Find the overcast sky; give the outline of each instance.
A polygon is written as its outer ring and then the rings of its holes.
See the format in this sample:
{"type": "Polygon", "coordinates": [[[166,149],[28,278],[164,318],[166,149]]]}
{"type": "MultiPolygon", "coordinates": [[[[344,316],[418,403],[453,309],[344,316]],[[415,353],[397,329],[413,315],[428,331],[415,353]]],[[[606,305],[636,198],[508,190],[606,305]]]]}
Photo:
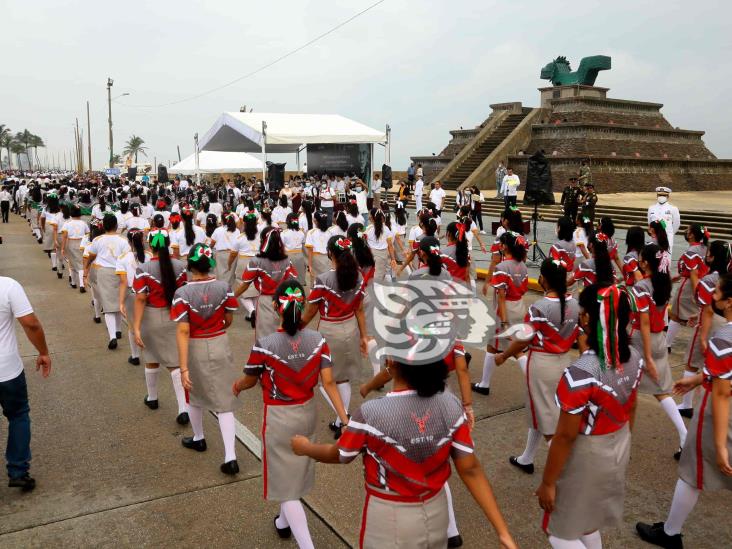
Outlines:
{"type": "MultiPolygon", "coordinates": [[[[529,106],[539,105],[540,68],[558,55],[567,55],[575,68],[583,56],[604,54],[612,56],[613,70],[600,73],[597,84],[611,88],[609,96],[664,103],[663,113],[673,126],[706,131],[705,144],[720,158],[732,158],[732,125],[730,118],[732,35],[729,30],[732,7],[727,1],[608,1],[558,2],[465,0],[388,0],[310,47],[248,79],[199,99],[171,106],[144,109],[130,105],[151,105],[181,100],[239,77],[294,49],[375,2],[371,0],[157,1],[0,0],[0,32],[3,55],[0,67],[0,122],[15,131],[26,128],[44,138],[51,153],[72,149],[75,117],[85,128],[86,101],[90,100],[94,167],[99,168],[108,157],[106,77],[114,77],[113,95],[131,93],[113,103],[115,153],[133,133],[142,137],[159,162],[175,161],[177,144],[183,156],[193,153],[193,133],[205,133],[222,111],[236,111],[245,104],[260,112],[338,113],[379,129],[390,123],[393,132],[392,165],[404,170],[410,155],[438,153],[447,144],[450,128],[476,126],[489,115],[491,102],[520,101],[529,106]]],[[[378,151],[375,164],[383,162],[383,153],[378,151]]]]}

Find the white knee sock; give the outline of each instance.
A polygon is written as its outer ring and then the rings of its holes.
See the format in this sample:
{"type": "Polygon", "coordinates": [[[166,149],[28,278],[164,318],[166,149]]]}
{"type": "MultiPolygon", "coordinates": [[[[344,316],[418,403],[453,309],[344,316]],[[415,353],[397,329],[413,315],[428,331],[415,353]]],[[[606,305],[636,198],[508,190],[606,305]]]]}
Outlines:
{"type": "Polygon", "coordinates": [[[158,392],[157,388],[158,384],[158,377],[160,368],[145,368],[145,377],[147,392],[147,401],[158,400],[158,392]]]}
{"type": "Polygon", "coordinates": [[[58,268],[58,265],[57,256],[56,252],[51,252],[50,255],[51,263],[53,268],[58,268]]]}
{"type": "Polygon", "coordinates": [[[218,413],[218,420],[225,451],[224,463],[227,463],[236,459],[235,446],[235,420],[233,412],[226,412],[222,413],[218,413]]]}
{"type": "Polygon", "coordinates": [[[183,413],[188,411],[188,405],[186,402],[185,393],[184,389],[182,385],[180,369],[176,368],[170,371],[173,386],[175,393],[178,406],[178,414],[183,413]]]}
{"type": "Polygon", "coordinates": [[[459,532],[456,523],[450,487],[447,481],[444,486],[445,491],[447,499],[448,509],[448,523],[447,534],[448,538],[454,537],[459,535],[459,532]]]}
{"type": "Polygon", "coordinates": [[[319,389],[324,398],[334,412],[335,412],[335,408],[323,386],[321,384],[319,388],[319,389]]]}
{"type": "Polygon", "coordinates": [[[116,319],[114,313],[104,313],[104,319],[108,332],[110,340],[115,339],[116,335],[116,319]]]}
{"type": "Polygon", "coordinates": [[[95,318],[99,318],[101,315],[101,305],[98,300],[93,298],[92,301],[93,306],[94,310],[94,314],[95,318]]]}
{"type": "Polygon", "coordinates": [[[314,547],[308,527],[306,515],[302,503],[298,500],[291,500],[281,503],[280,517],[284,516],[300,549],[313,549],[314,547]]]}
{"type": "Polygon", "coordinates": [[[549,542],[553,549],[586,549],[584,543],[579,539],[572,540],[568,540],[549,535],[549,542]]]}
{"type": "Polygon", "coordinates": [[[255,309],[255,303],[253,299],[249,298],[240,298],[239,301],[242,306],[245,310],[247,316],[251,316],[251,314],[255,309]]]}
{"type": "Polygon", "coordinates": [[[602,543],[600,534],[599,529],[591,534],[583,535],[580,539],[587,549],[602,549],[602,543]]]}
{"type": "Polygon", "coordinates": [[[139,347],[136,345],[134,335],[131,329],[128,329],[128,340],[130,347],[130,353],[132,358],[139,358],[140,354],[139,347]]]}
{"type": "Polygon", "coordinates": [[[367,348],[370,362],[372,366],[373,376],[379,373],[381,369],[381,365],[380,361],[376,360],[372,360],[372,351],[377,345],[377,341],[373,339],[368,341],[367,348]]]}
{"type": "Polygon", "coordinates": [[[199,441],[205,438],[204,436],[203,421],[203,412],[202,408],[196,406],[190,405],[188,411],[190,422],[193,432],[193,441],[199,441]]]}
{"type": "Polygon", "coordinates": [[[526,373],[528,360],[528,358],[525,354],[524,356],[522,356],[517,359],[519,367],[520,367],[522,372],[525,377],[526,373]]]}
{"type": "Polygon", "coordinates": [[[115,322],[115,332],[121,332],[121,328],[123,319],[121,312],[116,312],[115,314],[114,312],[115,322]]]}
{"type": "Polygon", "coordinates": [[[687,431],[686,427],[673,399],[670,396],[661,401],[661,405],[665,412],[669,417],[676,428],[677,429],[680,441],[680,446],[683,447],[686,439],[687,431]]]}
{"type": "Polygon", "coordinates": [[[521,456],[518,456],[517,460],[519,464],[526,465],[534,463],[535,456],[538,450],[539,444],[542,437],[541,433],[536,429],[530,428],[528,431],[526,445],[525,449],[521,456]]]}
{"type": "Polygon", "coordinates": [[[676,485],[670,510],[664,525],[664,532],[669,535],[676,535],[681,533],[683,526],[689,515],[696,505],[701,490],[691,486],[682,480],[678,478],[676,485]]]}
{"type": "Polygon", "coordinates": [[[76,270],[69,268],[69,276],[70,284],[78,286],[80,282],[78,273],[76,270]]]}
{"type": "Polygon", "coordinates": [[[481,380],[478,384],[479,387],[490,387],[491,379],[496,366],[495,361],[495,355],[487,351],[485,355],[484,362],[483,371],[481,380]]]}
{"type": "Polygon", "coordinates": [[[79,270],[78,273],[79,287],[84,287],[84,282],[83,275],[84,271],[83,270],[79,270]]]}
{"type": "MultiPolygon", "coordinates": [[[[681,404],[677,407],[680,409],[684,409],[693,408],[693,404],[694,390],[691,390],[686,393],[683,396],[681,404]]],[[[686,378],[696,376],[698,373],[686,370],[685,370],[683,374],[683,378],[686,378]]]]}
{"type": "Polygon", "coordinates": [[[669,320],[668,327],[666,339],[666,346],[668,347],[672,346],[673,342],[675,338],[682,326],[681,324],[673,320],[669,320]]]}
{"type": "MultiPolygon", "coordinates": [[[[349,408],[351,396],[351,391],[352,393],[350,382],[346,382],[342,383],[339,383],[336,385],[344,407],[347,413],[349,408]]],[[[340,426],[341,422],[339,418],[336,418],[336,425],[340,426]]]]}

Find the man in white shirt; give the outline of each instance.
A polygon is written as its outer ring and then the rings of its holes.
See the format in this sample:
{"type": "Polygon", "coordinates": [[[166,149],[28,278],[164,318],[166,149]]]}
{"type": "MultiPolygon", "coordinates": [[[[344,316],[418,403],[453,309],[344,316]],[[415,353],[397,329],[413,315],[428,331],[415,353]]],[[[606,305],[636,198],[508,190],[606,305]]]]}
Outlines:
{"type": "Polygon", "coordinates": [[[439,181],[436,181],[433,188],[430,193],[430,200],[435,206],[437,216],[441,215],[441,212],[444,200],[446,194],[439,181]]]}
{"type": "Polygon", "coordinates": [[[422,200],[424,184],[422,176],[417,176],[417,181],[415,182],[414,191],[415,203],[416,211],[418,212],[422,210],[422,200]]]}
{"type": "Polygon", "coordinates": [[[30,448],[31,435],[27,386],[21,358],[15,333],[13,320],[17,319],[29,340],[39,352],[36,362],[36,370],[40,370],[44,379],[50,374],[51,362],[43,329],[31,306],[21,285],[13,279],[0,276],[0,407],[9,424],[6,456],[9,481],[8,486],[20,488],[24,491],[34,490],[35,481],[29,474],[31,453],[30,448]]]}
{"type": "Polygon", "coordinates": [[[0,211],[2,219],[2,223],[9,223],[9,215],[10,207],[12,196],[7,187],[2,187],[0,190],[0,211]]]}
{"type": "Polygon", "coordinates": [[[507,209],[510,206],[516,206],[518,189],[520,185],[520,179],[518,175],[514,174],[512,168],[507,168],[507,173],[504,177],[502,182],[500,192],[504,197],[505,205],[507,209]]]}
{"type": "Polygon", "coordinates": [[[382,181],[380,175],[376,174],[374,178],[372,185],[372,191],[374,202],[375,207],[380,207],[381,203],[382,181]]]}
{"type": "Polygon", "coordinates": [[[680,229],[680,214],[678,208],[667,202],[672,191],[667,187],[656,187],[657,199],[657,203],[651,205],[648,209],[648,223],[655,221],[662,221],[665,223],[669,246],[669,254],[672,254],[674,234],[680,229]]]}

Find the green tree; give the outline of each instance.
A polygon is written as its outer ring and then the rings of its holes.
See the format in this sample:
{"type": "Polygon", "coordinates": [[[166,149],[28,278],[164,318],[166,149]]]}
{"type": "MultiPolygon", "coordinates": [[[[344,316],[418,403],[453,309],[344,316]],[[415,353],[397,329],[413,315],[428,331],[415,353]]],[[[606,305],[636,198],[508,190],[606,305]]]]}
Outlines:
{"type": "Polygon", "coordinates": [[[29,142],[30,146],[34,149],[34,156],[36,165],[40,167],[40,163],[37,152],[37,147],[45,147],[45,144],[43,140],[40,136],[31,133],[31,137],[29,142]]]}
{"type": "Polygon", "coordinates": [[[123,154],[128,155],[134,155],[135,163],[137,163],[138,158],[138,154],[141,153],[147,157],[147,147],[143,146],[145,142],[142,138],[138,136],[132,135],[129,140],[125,143],[125,147],[123,150],[123,154]]]}
{"type": "Polygon", "coordinates": [[[115,153],[112,157],[112,164],[114,165],[122,163],[122,159],[120,155],[116,154],[115,153]]]}
{"type": "Polygon", "coordinates": [[[26,129],[24,129],[23,132],[17,132],[15,137],[15,141],[19,143],[24,147],[24,151],[28,159],[29,169],[33,170],[33,165],[29,150],[31,146],[31,142],[33,134],[26,129]]]}
{"type": "Polygon", "coordinates": [[[10,152],[16,155],[17,165],[18,165],[18,169],[22,169],[21,156],[24,152],[27,156],[27,149],[23,142],[19,141],[16,139],[12,139],[10,145],[10,152]]]}
{"type": "Polygon", "coordinates": [[[5,124],[0,124],[0,151],[4,148],[7,152],[8,169],[12,169],[11,144],[13,140],[11,131],[5,124]]]}

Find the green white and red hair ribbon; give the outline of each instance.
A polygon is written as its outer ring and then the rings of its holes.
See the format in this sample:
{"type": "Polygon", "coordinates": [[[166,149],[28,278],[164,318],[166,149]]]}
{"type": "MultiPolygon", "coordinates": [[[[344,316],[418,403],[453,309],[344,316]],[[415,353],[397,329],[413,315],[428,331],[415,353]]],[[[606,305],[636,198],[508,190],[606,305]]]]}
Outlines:
{"type": "Polygon", "coordinates": [[[191,262],[196,262],[200,261],[204,257],[208,259],[209,264],[211,268],[215,267],[216,263],[214,256],[213,250],[208,246],[204,244],[198,244],[194,249],[193,253],[190,257],[191,262]]]}
{"type": "Polygon", "coordinates": [[[598,290],[597,299],[600,305],[600,310],[597,328],[598,356],[602,370],[621,367],[619,355],[619,341],[618,312],[621,292],[615,284],[598,290]]]}
{"type": "Polygon", "coordinates": [[[163,248],[167,246],[166,239],[170,239],[167,230],[160,229],[150,233],[149,237],[150,247],[153,248],[163,248]]]}
{"type": "Polygon", "coordinates": [[[291,287],[286,289],[284,295],[279,296],[278,300],[279,304],[279,313],[284,315],[287,308],[293,305],[293,315],[298,311],[302,311],[304,307],[304,301],[305,299],[301,289],[291,287]]]}
{"type": "Polygon", "coordinates": [[[352,243],[350,239],[343,237],[339,238],[335,241],[335,246],[342,251],[349,250],[352,248],[352,243]]]}

